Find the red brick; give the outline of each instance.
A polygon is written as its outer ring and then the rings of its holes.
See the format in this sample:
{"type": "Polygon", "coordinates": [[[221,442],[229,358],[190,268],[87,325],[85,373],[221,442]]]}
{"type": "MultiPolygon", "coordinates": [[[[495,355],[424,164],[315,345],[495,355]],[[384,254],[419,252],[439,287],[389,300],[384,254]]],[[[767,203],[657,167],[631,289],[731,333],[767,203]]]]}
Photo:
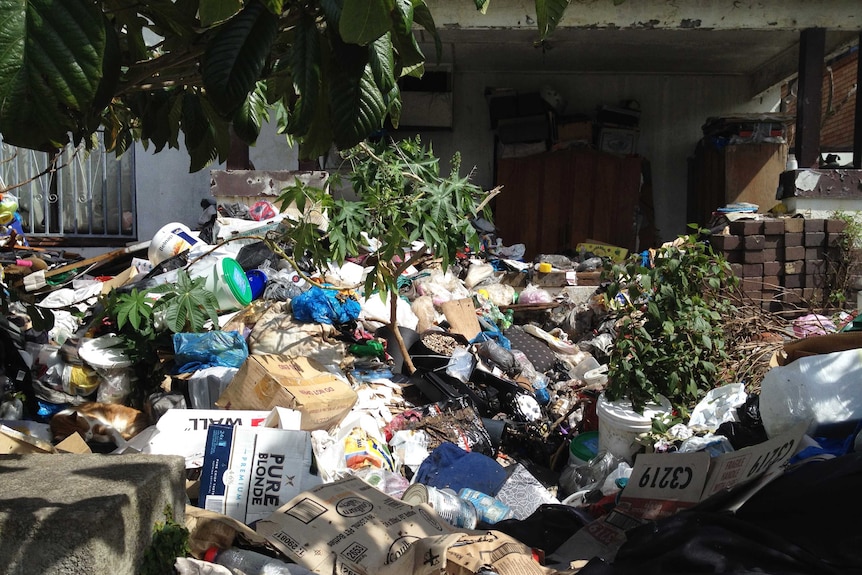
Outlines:
{"type": "Polygon", "coordinates": [[[762,282],[764,290],[777,288],[781,286],[780,276],[776,275],[764,275],[762,278],[762,282]]]}
{"type": "Polygon", "coordinates": [[[763,274],[766,276],[776,276],[780,274],[783,270],[783,266],[781,262],[775,261],[763,262],[763,274]]]}
{"type": "Polygon", "coordinates": [[[747,251],[758,250],[763,250],[765,241],[765,236],[760,234],[755,234],[753,235],[745,235],[743,238],[744,249],[747,251]]]}
{"type": "Polygon", "coordinates": [[[775,219],[769,219],[763,221],[763,233],[766,235],[782,235],[785,231],[785,224],[784,219],[777,218],[775,219]]]}
{"type": "Polygon", "coordinates": [[[786,303],[793,304],[800,304],[804,303],[803,292],[803,288],[791,288],[785,290],[782,294],[782,301],[786,303]]]}
{"type": "Polygon", "coordinates": [[[822,247],[805,247],[805,260],[809,262],[816,260],[822,260],[825,256],[825,249],[822,247]]]}
{"type": "Polygon", "coordinates": [[[764,259],[763,250],[757,250],[753,251],[747,250],[743,252],[743,263],[749,264],[756,263],[763,263],[764,259]]]}
{"type": "Polygon", "coordinates": [[[784,271],[785,275],[804,274],[805,268],[805,262],[802,260],[797,260],[795,261],[789,261],[784,263],[784,271]]]}
{"type": "Polygon", "coordinates": [[[754,291],[759,292],[762,290],[762,278],[758,277],[743,277],[740,283],[741,288],[744,292],[749,293],[754,291]]]}
{"type": "Polygon", "coordinates": [[[737,220],[730,223],[729,226],[731,234],[740,235],[753,235],[762,233],[763,225],[763,221],[749,220],[737,220]]]}
{"type": "Polygon", "coordinates": [[[798,273],[793,274],[786,274],[783,278],[783,283],[784,287],[794,289],[801,288],[805,287],[805,278],[804,274],[798,273]]]}
{"type": "Polygon", "coordinates": [[[785,224],[785,233],[800,233],[804,231],[804,226],[805,220],[802,218],[798,218],[794,217],[792,218],[787,218],[784,220],[785,224]]]}
{"type": "Polygon", "coordinates": [[[735,235],[723,235],[717,234],[710,237],[710,242],[714,250],[725,252],[740,249],[742,245],[741,236],[735,235]]]}
{"type": "Polygon", "coordinates": [[[786,233],[784,237],[784,242],[785,248],[799,246],[803,246],[803,234],[800,232],[795,232],[793,233],[786,233]]]}
{"type": "Polygon", "coordinates": [[[742,270],[741,277],[748,278],[755,277],[759,278],[764,275],[763,270],[763,264],[755,263],[749,264],[742,264],[742,270]]]}
{"type": "Polygon", "coordinates": [[[803,298],[806,302],[816,304],[821,304],[825,303],[826,291],[821,287],[808,287],[803,289],[803,298]]]}
{"type": "Polygon", "coordinates": [[[783,234],[779,235],[765,235],[764,249],[772,249],[783,248],[785,244],[784,239],[784,235],[783,234]]]}
{"type": "Polygon", "coordinates": [[[804,260],[805,256],[805,248],[802,246],[786,246],[784,252],[784,260],[787,262],[798,260],[804,260]]]}
{"type": "MultiPolygon", "coordinates": [[[[778,258],[779,250],[775,248],[766,248],[761,250],[763,257],[764,262],[767,261],[776,261],[778,258]]],[[[782,255],[784,250],[781,250],[782,255]]]]}
{"type": "Polygon", "coordinates": [[[806,234],[814,232],[824,232],[825,228],[825,219],[818,219],[804,219],[804,231],[806,234]]]}
{"type": "Polygon", "coordinates": [[[821,246],[825,245],[826,237],[825,232],[807,232],[807,230],[804,234],[804,246],[809,247],[821,246]]]}
{"type": "Polygon", "coordinates": [[[826,219],[825,222],[825,231],[830,234],[835,234],[840,233],[844,231],[848,225],[846,221],[837,219],[826,219]]]}
{"type": "Polygon", "coordinates": [[[739,263],[731,263],[730,266],[732,272],[735,277],[740,278],[742,277],[743,264],[739,263]]]}

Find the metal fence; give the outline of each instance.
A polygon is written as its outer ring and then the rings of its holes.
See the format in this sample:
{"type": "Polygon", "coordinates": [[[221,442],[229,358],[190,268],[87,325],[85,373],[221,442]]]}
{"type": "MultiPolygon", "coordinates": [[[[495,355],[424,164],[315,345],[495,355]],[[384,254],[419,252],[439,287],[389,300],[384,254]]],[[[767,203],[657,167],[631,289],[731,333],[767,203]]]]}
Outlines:
{"type": "Polygon", "coordinates": [[[71,239],[114,239],[133,240],[137,237],[134,166],[134,149],[130,149],[118,158],[112,153],[106,153],[101,141],[90,151],[82,143],[79,147],[69,146],[55,154],[13,147],[0,140],[0,192],[17,196],[20,224],[25,235],[32,238],[45,237],[71,239]]]}

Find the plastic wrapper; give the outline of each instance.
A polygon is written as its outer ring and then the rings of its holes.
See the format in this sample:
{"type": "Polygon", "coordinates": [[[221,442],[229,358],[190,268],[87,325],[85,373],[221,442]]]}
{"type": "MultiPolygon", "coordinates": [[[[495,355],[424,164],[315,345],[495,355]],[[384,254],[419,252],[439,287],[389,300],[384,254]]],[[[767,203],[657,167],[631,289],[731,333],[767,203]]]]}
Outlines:
{"type": "Polygon", "coordinates": [[[446,369],[446,374],[466,383],[469,379],[475,365],[475,361],[472,353],[467,348],[457,347],[453,352],[446,369]]]}
{"type": "Polygon", "coordinates": [[[530,284],[520,292],[518,299],[518,304],[531,304],[550,303],[554,301],[554,299],[548,291],[531,284],[530,284]]]}
{"type": "Polygon", "coordinates": [[[178,333],[173,335],[176,368],[176,373],[188,373],[207,368],[216,366],[240,368],[248,356],[248,349],[246,341],[238,331],[225,331],[216,330],[202,333],[178,333]]]}
{"type": "Polygon", "coordinates": [[[345,324],[359,317],[361,309],[359,302],[352,296],[348,296],[339,291],[315,286],[291,300],[291,306],[294,318],[298,321],[309,323],[317,323],[338,325],[345,324]]]}
{"type": "Polygon", "coordinates": [[[380,443],[365,430],[361,427],[354,427],[344,440],[344,464],[349,469],[356,470],[369,467],[380,469],[394,470],[393,460],[385,443],[380,443]]]}

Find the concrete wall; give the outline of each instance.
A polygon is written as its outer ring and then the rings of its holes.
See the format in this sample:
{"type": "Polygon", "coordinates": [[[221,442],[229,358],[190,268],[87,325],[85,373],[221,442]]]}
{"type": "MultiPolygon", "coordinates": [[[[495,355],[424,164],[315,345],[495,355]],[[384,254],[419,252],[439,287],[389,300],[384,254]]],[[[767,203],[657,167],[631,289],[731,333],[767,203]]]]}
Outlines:
{"type": "MultiPolygon", "coordinates": [[[[151,150],[147,151],[138,143],[135,147],[137,202],[139,241],[149,240],[163,225],[172,222],[180,222],[194,228],[202,211],[200,205],[201,199],[210,197],[210,169],[225,169],[225,164],[214,164],[196,173],[189,173],[189,158],[180,138],[180,150],[164,149],[155,155],[151,150]]],[[[275,123],[265,125],[256,145],[250,148],[250,158],[256,169],[265,170],[298,169],[297,151],[288,146],[285,137],[275,133],[275,123]]]]}

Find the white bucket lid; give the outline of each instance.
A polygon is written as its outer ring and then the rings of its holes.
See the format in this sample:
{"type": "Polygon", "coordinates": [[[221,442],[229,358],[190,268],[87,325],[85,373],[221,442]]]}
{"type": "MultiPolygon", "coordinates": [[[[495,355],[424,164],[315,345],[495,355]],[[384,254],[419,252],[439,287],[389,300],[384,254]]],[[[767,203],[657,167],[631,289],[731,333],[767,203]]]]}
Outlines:
{"type": "Polygon", "coordinates": [[[115,334],[111,333],[96,338],[84,340],[78,348],[78,354],[82,360],[94,368],[101,369],[115,369],[128,367],[132,365],[131,361],[118,346],[122,343],[122,339],[115,334]]]}
{"type": "Polygon", "coordinates": [[[632,409],[632,402],[627,398],[622,398],[613,402],[606,399],[603,392],[599,397],[596,404],[596,411],[600,421],[603,417],[606,421],[610,421],[619,426],[635,430],[640,429],[647,432],[651,427],[652,418],[661,413],[671,413],[672,408],[668,399],[661,395],[659,404],[651,402],[645,405],[642,413],[637,412],[632,409]]]}

